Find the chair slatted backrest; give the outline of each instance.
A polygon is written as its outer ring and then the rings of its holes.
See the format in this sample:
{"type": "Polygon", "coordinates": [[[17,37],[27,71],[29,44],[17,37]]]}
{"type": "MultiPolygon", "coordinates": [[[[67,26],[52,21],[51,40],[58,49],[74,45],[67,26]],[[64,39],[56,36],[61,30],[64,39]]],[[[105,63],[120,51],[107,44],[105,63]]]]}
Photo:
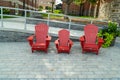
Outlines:
{"type": "Polygon", "coordinates": [[[41,24],[37,24],[35,27],[35,31],[36,39],[36,43],[46,43],[46,39],[48,32],[48,25],[44,23],[39,23],[41,24]]]}
{"type": "Polygon", "coordinates": [[[91,44],[95,44],[97,36],[98,31],[98,27],[93,24],[89,24],[84,27],[85,37],[86,43],[91,44]]]}
{"type": "Polygon", "coordinates": [[[69,37],[70,33],[68,30],[62,29],[64,30],[60,30],[58,36],[59,34],[59,38],[60,44],[58,45],[63,46],[68,46],[69,37]]]}

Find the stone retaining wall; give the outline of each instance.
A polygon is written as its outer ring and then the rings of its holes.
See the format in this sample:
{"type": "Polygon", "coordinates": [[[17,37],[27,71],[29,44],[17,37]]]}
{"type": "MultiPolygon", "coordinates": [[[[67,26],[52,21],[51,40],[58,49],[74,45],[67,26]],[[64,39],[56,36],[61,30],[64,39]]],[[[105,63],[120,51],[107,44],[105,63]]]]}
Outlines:
{"type": "Polygon", "coordinates": [[[27,37],[31,35],[32,35],[32,33],[28,33],[15,31],[1,30],[0,31],[0,42],[22,42],[27,41],[27,37]]]}
{"type": "MultiPolygon", "coordinates": [[[[0,30],[0,42],[27,42],[27,39],[29,36],[34,34],[34,32],[27,31],[13,30],[0,30]]],[[[53,34],[49,34],[52,38],[51,42],[53,42],[59,37],[53,34]]],[[[79,41],[79,40],[73,37],[70,38],[74,41],[79,41]]]]}

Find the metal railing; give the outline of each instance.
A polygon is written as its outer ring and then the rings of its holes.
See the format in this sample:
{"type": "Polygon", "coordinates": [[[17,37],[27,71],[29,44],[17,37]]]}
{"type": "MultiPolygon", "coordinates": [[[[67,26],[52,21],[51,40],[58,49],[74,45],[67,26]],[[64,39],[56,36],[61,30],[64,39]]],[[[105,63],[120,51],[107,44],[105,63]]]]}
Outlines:
{"type": "Polygon", "coordinates": [[[98,20],[92,19],[93,18],[88,19],[77,17],[70,16],[61,14],[47,13],[42,12],[38,11],[28,10],[16,8],[2,7],[0,7],[0,10],[1,14],[0,12],[1,20],[1,27],[4,28],[4,22],[3,24],[4,20],[3,21],[4,18],[2,17],[7,16],[12,16],[20,18],[24,18],[24,30],[27,30],[27,25],[26,27],[27,21],[27,19],[35,20],[39,20],[46,21],[48,25],[49,26],[50,26],[50,22],[56,22],[57,21],[57,23],[67,24],[68,26],[68,28],[66,29],[71,30],[71,27],[72,25],[77,26],[83,26],[87,24],[92,24],[96,21],[100,22],[104,22],[107,23],[107,21],[98,20]],[[18,15],[17,13],[17,16],[15,12],[15,14],[6,14],[2,11],[5,9],[13,10],[17,12],[22,12],[23,13],[24,11],[24,16],[18,15]],[[45,19],[39,18],[37,18],[31,17],[31,13],[37,13],[35,14],[39,13],[37,14],[43,14],[47,15],[45,19]],[[51,19],[51,15],[54,16],[58,16],[56,17],[60,16],[62,17],[66,17],[69,19],[66,21],[54,20],[51,19]],[[77,22],[73,20],[75,19],[79,19],[80,21],[83,20],[83,22],[86,21],[88,22],[84,24],[81,24],[81,22],[75,23],[77,22]],[[29,17],[28,15],[29,12],[29,17]]]}

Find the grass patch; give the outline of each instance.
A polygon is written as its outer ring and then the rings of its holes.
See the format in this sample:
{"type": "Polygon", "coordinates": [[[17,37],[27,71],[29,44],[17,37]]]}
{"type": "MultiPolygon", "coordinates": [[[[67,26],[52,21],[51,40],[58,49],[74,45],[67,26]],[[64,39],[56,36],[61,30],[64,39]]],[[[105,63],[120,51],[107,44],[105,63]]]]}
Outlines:
{"type": "MultiPolygon", "coordinates": [[[[6,18],[14,18],[16,17],[8,16],[3,16],[4,20],[6,18]]],[[[1,20],[1,15],[0,18],[1,20]]]]}

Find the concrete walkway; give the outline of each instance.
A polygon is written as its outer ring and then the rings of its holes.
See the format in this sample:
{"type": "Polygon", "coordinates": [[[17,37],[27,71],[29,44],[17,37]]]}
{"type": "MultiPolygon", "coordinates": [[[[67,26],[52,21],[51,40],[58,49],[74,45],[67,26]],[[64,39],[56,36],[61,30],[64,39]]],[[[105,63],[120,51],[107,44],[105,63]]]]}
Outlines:
{"type": "Polygon", "coordinates": [[[71,53],[69,54],[57,54],[55,46],[53,42],[52,41],[49,47],[48,52],[47,54],[43,52],[39,51],[35,51],[34,53],[31,53],[30,47],[27,42],[3,42],[5,43],[0,42],[0,80],[7,80],[11,79],[24,80],[65,80],[89,80],[119,80],[120,78],[120,38],[117,38],[115,46],[107,48],[101,48],[99,54],[100,55],[93,54],[95,53],[90,53],[82,54],[81,52],[81,48],[79,44],[79,42],[74,42],[74,44],[71,50],[71,53]]]}

